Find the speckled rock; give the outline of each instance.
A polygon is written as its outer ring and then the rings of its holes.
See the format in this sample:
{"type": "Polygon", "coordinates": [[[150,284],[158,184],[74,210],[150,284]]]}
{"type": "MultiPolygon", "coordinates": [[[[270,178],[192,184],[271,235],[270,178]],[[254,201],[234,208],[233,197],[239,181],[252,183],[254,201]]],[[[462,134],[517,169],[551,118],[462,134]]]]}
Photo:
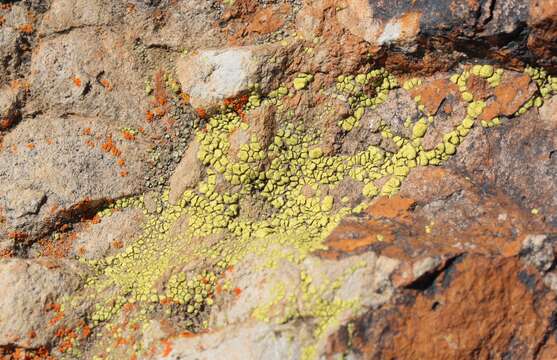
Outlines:
{"type": "Polygon", "coordinates": [[[76,264],[66,261],[59,261],[45,258],[40,260],[6,259],[0,261],[0,283],[4,295],[0,300],[0,346],[18,346],[28,348],[34,348],[46,345],[51,341],[58,327],[62,325],[69,325],[73,319],[64,319],[63,315],[59,316],[61,310],[55,311],[51,306],[58,303],[64,295],[76,290],[80,284],[80,275],[82,271],[76,264]],[[45,326],[50,321],[51,326],[45,326]]]}
{"type": "Polygon", "coordinates": [[[91,260],[104,258],[115,254],[121,251],[138,237],[141,233],[141,226],[144,221],[143,213],[137,209],[130,208],[118,211],[110,217],[101,218],[99,223],[91,224],[84,230],[80,231],[76,238],[72,243],[71,255],[91,260]]]}
{"type": "Polygon", "coordinates": [[[67,358],[165,359],[480,359],[557,359],[556,320],[557,272],[556,161],[557,79],[547,76],[556,72],[556,8],[554,0],[464,1],[209,0],[205,1],[140,0],[27,0],[0,4],[0,209],[0,286],[6,294],[0,301],[0,358],[9,360],[67,358]],[[545,65],[545,72],[524,67],[545,65]]]}
{"type": "Polygon", "coordinates": [[[7,185],[0,191],[0,199],[7,222],[0,224],[4,231],[4,236],[11,231],[20,234],[20,240],[32,240],[46,231],[53,228],[59,220],[72,217],[87,209],[94,209],[106,201],[139,192],[143,185],[142,169],[144,165],[141,154],[145,152],[144,145],[124,139],[120,130],[111,126],[109,121],[96,118],[73,117],[65,118],[52,118],[43,116],[22,123],[5,137],[3,143],[5,148],[1,153],[0,180],[7,185]]]}

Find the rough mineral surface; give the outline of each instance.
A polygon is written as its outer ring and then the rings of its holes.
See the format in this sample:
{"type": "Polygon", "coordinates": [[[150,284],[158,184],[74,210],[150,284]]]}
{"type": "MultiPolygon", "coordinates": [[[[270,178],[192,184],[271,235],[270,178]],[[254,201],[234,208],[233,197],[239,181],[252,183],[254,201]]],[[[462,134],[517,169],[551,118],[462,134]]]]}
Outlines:
{"type": "Polygon", "coordinates": [[[557,3],[552,0],[430,1],[344,0],[127,0],[18,0],[0,4],[0,359],[176,359],[465,359],[557,359],[557,3]]]}

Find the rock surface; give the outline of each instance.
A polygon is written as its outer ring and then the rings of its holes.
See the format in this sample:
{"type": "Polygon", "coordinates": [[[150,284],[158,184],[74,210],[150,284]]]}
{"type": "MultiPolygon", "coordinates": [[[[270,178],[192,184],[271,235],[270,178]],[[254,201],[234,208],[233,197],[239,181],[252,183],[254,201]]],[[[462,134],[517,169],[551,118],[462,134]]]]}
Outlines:
{"type": "Polygon", "coordinates": [[[36,261],[19,259],[5,259],[0,262],[0,283],[5,292],[0,301],[0,346],[19,346],[29,348],[35,348],[47,345],[53,337],[60,323],[68,323],[69,319],[60,316],[61,310],[57,308],[63,296],[76,290],[81,283],[79,267],[69,262],[61,262],[45,258],[36,261]],[[44,326],[47,322],[51,326],[44,326]],[[55,307],[58,311],[52,311],[55,307]]]}
{"type": "Polygon", "coordinates": [[[553,0],[463,1],[210,0],[206,1],[137,0],[25,0],[0,3],[0,318],[0,358],[5,359],[321,359],[557,359],[556,321],[557,160],[557,3],[553,0]]]}

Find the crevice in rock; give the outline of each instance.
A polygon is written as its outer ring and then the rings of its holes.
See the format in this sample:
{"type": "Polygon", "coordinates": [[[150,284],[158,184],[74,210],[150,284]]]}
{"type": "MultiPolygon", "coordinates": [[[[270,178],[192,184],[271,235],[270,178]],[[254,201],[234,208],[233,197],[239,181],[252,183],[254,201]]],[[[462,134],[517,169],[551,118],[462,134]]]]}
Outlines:
{"type": "MultiPolygon", "coordinates": [[[[441,267],[433,270],[434,271],[427,272],[409,284],[405,286],[405,288],[422,292],[428,292],[433,290],[436,281],[440,275],[447,272],[460,258],[464,256],[463,254],[459,254],[448,259],[446,261],[441,267]]],[[[450,283],[450,277],[448,279],[449,283],[450,283]]],[[[445,288],[448,284],[444,285],[445,288]]]]}

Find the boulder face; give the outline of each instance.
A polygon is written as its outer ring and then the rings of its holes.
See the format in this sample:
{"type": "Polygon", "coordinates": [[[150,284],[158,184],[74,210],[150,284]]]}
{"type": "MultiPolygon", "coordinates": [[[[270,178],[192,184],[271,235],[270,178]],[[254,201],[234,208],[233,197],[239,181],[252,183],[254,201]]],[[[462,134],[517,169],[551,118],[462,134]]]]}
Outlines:
{"type": "Polygon", "coordinates": [[[557,154],[557,3],[552,0],[465,1],[307,0],[113,1],[32,0],[0,3],[0,194],[0,359],[10,359],[409,359],[557,359],[557,154]]]}

